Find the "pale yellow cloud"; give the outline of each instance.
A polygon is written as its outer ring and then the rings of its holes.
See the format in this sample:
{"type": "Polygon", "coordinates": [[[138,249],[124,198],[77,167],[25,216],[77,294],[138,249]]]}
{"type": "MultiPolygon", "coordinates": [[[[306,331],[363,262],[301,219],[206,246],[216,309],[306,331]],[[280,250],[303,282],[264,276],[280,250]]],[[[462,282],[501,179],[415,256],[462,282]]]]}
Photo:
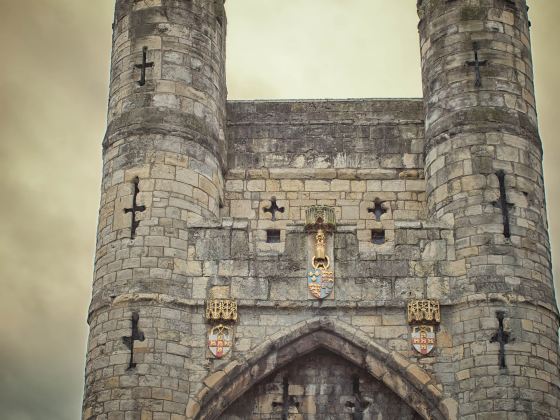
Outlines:
{"type": "MultiPolygon", "coordinates": [[[[79,418],[87,328],[85,320],[90,293],[101,167],[101,142],[105,127],[113,1],[1,0],[0,35],[3,45],[0,69],[0,257],[0,359],[3,363],[0,378],[0,418],[8,420],[74,420],[79,418]]],[[[408,97],[421,95],[415,0],[227,0],[229,27],[228,73],[230,98],[408,97]]],[[[556,138],[560,125],[555,103],[560,94],[558,45],[560,41],[560,2],[552,0],[533,0],[531,13],[540,125],[544,143],[549,215],[555,250],[560,248],[560,188],[560,166],[556,161],[560,146],[556,138]]],[[[555,258],[556,279],[560,278],[555,258]]]]}

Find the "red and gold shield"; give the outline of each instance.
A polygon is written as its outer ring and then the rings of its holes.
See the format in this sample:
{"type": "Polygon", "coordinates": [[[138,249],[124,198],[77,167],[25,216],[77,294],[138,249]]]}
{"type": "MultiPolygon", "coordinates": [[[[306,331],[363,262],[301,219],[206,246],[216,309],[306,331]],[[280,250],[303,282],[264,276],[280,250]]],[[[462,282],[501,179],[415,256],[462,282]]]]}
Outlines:
{"type": "Polygon", "coordinates": [[[230,328],[221,324],[216,326],[211,329],[209,334],[208,345],[211,352],[216,358],[221,358],[230,352],[232,345],[232,333],[230,328]]]}
{"type": "Polygon", "coordinates": [[[412,329],[411,340],[412,338],[412,344],[415,350],[419,353],[423,355],[428,355],[432,351],[435,346],[436,340],[434,327],[427,325],[421,325],[419,326],[413,326],[412,329]]]}

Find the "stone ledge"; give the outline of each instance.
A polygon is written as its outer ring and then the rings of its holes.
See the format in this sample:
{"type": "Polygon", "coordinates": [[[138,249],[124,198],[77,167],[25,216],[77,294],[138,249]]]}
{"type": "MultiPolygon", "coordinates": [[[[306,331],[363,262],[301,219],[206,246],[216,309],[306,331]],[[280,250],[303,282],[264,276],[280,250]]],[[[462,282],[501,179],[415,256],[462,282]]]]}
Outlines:
{"type": "MultiPolygon", "coordinates": [[[[282,309],[286,310],[295,309],[323,309],[328,312],[339,309],[353,309],[360,310],[364,309],[387,308],[406,310],[407,300],[373,301],[318,301],[314,300],[278,301],[243,299],[238,301],[238,309],[249,308],[253,309],[264,308],[282,309]]],[[[196,307],[204,308],[206,303],[205,299],[181,299],[169,295],[148,293],[137,293],[133,294],[122,294],[111,301],[109,300],[99,303],[90,309],[88,320],[92,317],[93,313],[104,308],[113,307],[141,302],[155,302],[159,304],[180,307],[196,307]]],[[[510,305],[515,303],[544,308],[553,314],[556,319],[560,320],[559,310],[546,302],[530,300],[521,295],[494,293],[488,294],[474,294],[452,302],[440,301],[441,308],[448,308],[469,306],[483,302],[490,304],[501,304],[510,305]]]]}

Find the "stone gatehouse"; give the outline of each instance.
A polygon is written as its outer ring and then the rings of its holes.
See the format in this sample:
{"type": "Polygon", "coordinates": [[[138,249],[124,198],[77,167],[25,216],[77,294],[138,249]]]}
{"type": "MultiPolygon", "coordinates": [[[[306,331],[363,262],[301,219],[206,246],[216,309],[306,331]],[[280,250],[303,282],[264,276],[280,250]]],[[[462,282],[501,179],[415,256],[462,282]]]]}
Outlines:
{"type": "Polygon", "coordinates": [[[542,169],[542,151],[536,116],[526,0],[418,0],[424,98],[419,99],[282,101],[228,101],[225,77],[226,18],[223,0],[117,0],[114,25],[108,128],[103,144],[104,167],[92,298],[88,320],[90,328],[83,413],[84,420],[273,419],[417,419],[516,420],[559,419],[558,314],[553,288],[542,169]]]}

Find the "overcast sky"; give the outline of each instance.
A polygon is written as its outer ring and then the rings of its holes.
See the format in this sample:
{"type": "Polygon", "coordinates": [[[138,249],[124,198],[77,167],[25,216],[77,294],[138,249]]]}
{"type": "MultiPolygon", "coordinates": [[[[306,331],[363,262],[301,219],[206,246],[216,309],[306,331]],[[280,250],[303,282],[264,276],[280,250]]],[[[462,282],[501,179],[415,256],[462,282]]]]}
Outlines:
{"type": "MultiPolygon", "coordinates": [[[[86,336],[86,314],[91,291],[92,266],[99,199],[101,164],[101,143],[105,129],[113,0],[0,0],[0,38],[2,42],[0,73],[0,303],[0,418],[4,420],[77,420],[80,416],[86,336]]],[[[228,0],[228,83],[230,99],[277,98],[420,97],[421,91],[415,0],[228,0]]],[[[560,174],[558,133],[560,126],[556,101],[560,96],[560,24],[560,0],[532,0],[531,11],[537,102],[544,146],[549,214],[554,250],[560,249],[560,174]]],[[[559,258],[555,259],[556,279],[560,278],[558,268],[559,258]]]]}

